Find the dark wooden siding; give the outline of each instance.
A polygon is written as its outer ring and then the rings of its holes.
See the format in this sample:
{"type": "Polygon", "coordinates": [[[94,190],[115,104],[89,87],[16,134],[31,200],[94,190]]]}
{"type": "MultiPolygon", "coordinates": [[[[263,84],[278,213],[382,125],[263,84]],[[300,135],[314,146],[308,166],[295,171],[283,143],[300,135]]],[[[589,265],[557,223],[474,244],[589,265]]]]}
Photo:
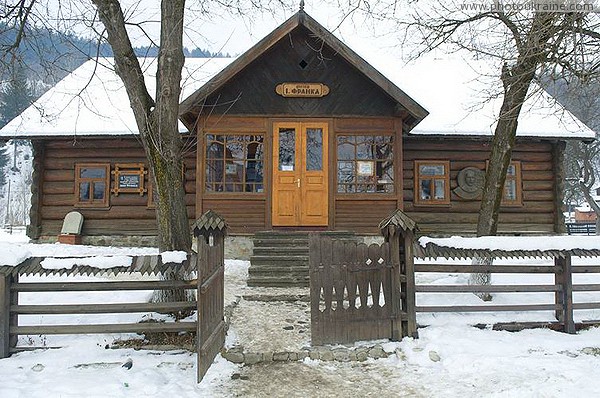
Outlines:
{"type": "MultiPolygon", "coordinates": [[[[83,235],[156,235],[155,209],[148,207],[148,194],[142,195],[129,193],[116,196],[110,193],[110,208],[84,208],[76,206],[74,172],[76,163],[111,163],[111,171],[117,163],[147,163],[141,144],[134,138],[117,138],[106,139],[80,138],[75,142],[71,139],[55,139],[44,143],[43,158],[41,162],[43,181],[41,188],[42,195],[39,207],[39,216],[41,223],[41,236],[51,236],[59,234],[65,214],[75,209],[84,215],[83,235]]],[[[196,170],[195,151],[185,157],[186,199],[187,210],[190,221],[195,220],[195,178],[196,170]]],[[[148,182],[148,175],[146,175],[146,185],[148,182]]],[[[111,189],[113,184],[111,175],[111,189]]]]}
{"type": "MultiPolygon", "coordinates": [[[[476,226],[480,204],[479,200],[464,200],[451,192],[451,205],[429,206],[414,205],[414,160],[449,160],[451,172],[450,179],[451,190],[457,187],[457,174],[464,167],[473,166],[483,170],[489,157],[490,141],[446,138],[432,138],[411,136],[404,139],[404,209],[418,224],[423,233],[474,233],[476,226]]],[[[554,194],[554,178],[552,152],[552,146],[549,142],[517,142],[513,153],[512,160],[521,162],[522,172],[522,206],[507,207],[502,205],[499,220],[499,233],[545,233],[554,232],[555,215],[554,194]]]]}
{"type": "Polygon", "coordinates": [[[316,38],[305,27],[298,27],[290,33],[286,39],[278,42],[243,70],[233,77],[217,92],[210,96],[206,102],[204,114],[221,115],[271,115],[295,117],[300,116],[365,115],[372,116],[393,116],[396,110],[396,103],[379,87],[346,61],[343,57],[324,44],[320,39],[316,38]],[[276,85],[284,82],[313,82],[326,84],[331,90],[329,94],[321,98],[284,98],[275,93],[276,85]],[[303,61],[307,63],[303,69],[300,65],[303,61]]]}
{"type": "Polygon", "coordinates": [[[391,214],[397,207],[397,202],[395,197],[389,199],[373,200],[361,199],[363,200],[350,199],[342,199],[338,198],[335,202],[335,230],[346,230],[369,234],[378,232],[377,226],[383,219],[391,214]]]}
{"type": "Polygon", "coordinates": [[[210,209],[222,215],[229,225],[231,232],[239,234],[252,233],[268,229],[265,221],[267,212],[266,202],[264,198],[260,199],[240,199],[216,198],[214,199],[204,199],[203,206],[206,210],[210,209]]]}

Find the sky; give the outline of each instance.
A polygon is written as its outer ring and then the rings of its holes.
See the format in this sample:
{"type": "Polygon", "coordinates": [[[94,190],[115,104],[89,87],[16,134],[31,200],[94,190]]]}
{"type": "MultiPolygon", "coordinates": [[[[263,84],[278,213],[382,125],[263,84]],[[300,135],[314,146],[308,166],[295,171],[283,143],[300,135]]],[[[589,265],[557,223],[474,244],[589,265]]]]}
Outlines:
{"type": "MultiPolygon", "coordinates": [[[[186,0],[184,45],[189,48],[197,47],[216,52],[239,54],[245,51],[299,10],[299,0],[280,0],[285,6],[276,1],[263,1],[265,9],[248,8],[246,0],[240,0],[232,3],[242,5],[237,9],[214,6],[216,2],[202,2],[198,0],[186,0]],[[210,3],[210,8],[201,8],[210,3]]],[[[381,21],[365,20],[357,12],[348,17],[346,12],[350,2],[337,2],[333,0],[325,4],[316,0],[305,0],[305,11],[341,39],[354,47],[364,40],[364,48],[388,48],[394,45],[394,37],[382,37],[385,27],[381,21]]],[[[160,0],[120,0],[127,20],[140,25],[130,27],[130,37],[134,45],[146,45],[150,43],[146,35],[157,41],[160,34],[160,0]],[[139,26],[143,27],[144,33],[140,30],[139,26]]],[[[83,36],[95,35],[86,24],[75,23],[73,16],[84,15],[89,19],[94,16],[95,9],[88,0],[48,0],[47,6],[44,3],[42,12],[47,14],[51,24],[62,30],[68,30],[83,36]]]]}

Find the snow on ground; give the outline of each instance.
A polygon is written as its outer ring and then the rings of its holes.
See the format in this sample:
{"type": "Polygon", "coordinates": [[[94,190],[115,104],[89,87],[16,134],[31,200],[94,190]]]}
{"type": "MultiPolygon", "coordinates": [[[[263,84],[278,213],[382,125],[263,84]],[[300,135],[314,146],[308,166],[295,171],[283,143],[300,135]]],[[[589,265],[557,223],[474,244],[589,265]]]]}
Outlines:
{"type": "MultiPolygon", "coordinates": [[[[186,351],[161,352],[126,349],[106,349],[114,340],[128,335],[23,336],[19,344],[62,348],[19,353],[0,361],[0,398],[43,397],[161,397],[166,395],[184,397],[331,397],[352,395],[386,397],[521,397],[600,396],[600,327],[569,335],[548,330],[529,330],[513,333],[473,328],[469,324],[483,322],[498,322],[512,319],[549,320],[553,315],[548,312],[535,313],[473,314],[419,314],[419,323],[431,325],[419,330],[419,339],[405,338],[402,342],[386,343],[386,350],[398,353],[386,359],[347,363],[307,360],[288,363],[271,363],[248,366],[235,365],[218,357],[201,384],[195,384],[196,356],[186,351]],[[121,366],[130,359],[134,365],[129,370],[121,366]]],[[[241,300],[236,308],[227,340],[229,345],[242,342],[252,351],[252,337],[258,341],[262,333],[268,333],[273,347],[294,348],[288,330],[284,330],[276,323],[281,319],[297,322],[296,310],[280,303],[269,304],[241,300]]],[[[70,303],[82,301],[103,303],[147,300],[152,292],[120,292],[20,294],[22,304],[57,302],[70,303]]],[[[249,288],[245,285],[249,262],[226,260],[226,306],[246,294],[266,294],[269,290],[249,288]]],[[[17,248],[41,255],[106,255],[108,249],[59,245],[31,245],[13,236],[0,234],[0,239],[13,241],[17,248]]],[[[456,302],[482,304],[471,295],[430,294],[418,294],[417,305],[456,302]]],[[[155,314],[124,314],[70,318],[72,322],[133,322],[155,314]]],[[[542,302],[552,297],[544,293],[530,294],[496,294],[492,304],[519,302],[542,302]]],[[[417,274],[419,284],[460,284],[466,282],[460,274],[417,274]]],[[[22,324],[58,324],[68,322],[64,316],[20,316],[22,324]]],[[[511,279],[510,275],[494,275],[494,283],[521,283],[539,281],[540,276],[524,275],[511,279]]],[[[600,314],[592,311],[576,312],[579,319],[600,319],[600,314]]],[[[576,283],[593,281],[594,275],[577,275],[576,283]]],[[[281,294],[307,294],[307,290],[288,289],[281,294]]],[[[111,248],[111,254],[126,255],[127,250],[111,248]]],[[[147,249],[132,249],[132,253],[157,253],[147,249]]],[[[67,280],[100,279],[104,278],[71,277],[67,280]]],[[[585,299],[600,301],[599,294],[585,299]]],[[[309,339],[302,337],[302,344],[308,344],[309,339]]],[[[549,276],[543,283],[553,283],[549,276]]],[[[51,280],[66,280],[64,276],[51,280]]]]}

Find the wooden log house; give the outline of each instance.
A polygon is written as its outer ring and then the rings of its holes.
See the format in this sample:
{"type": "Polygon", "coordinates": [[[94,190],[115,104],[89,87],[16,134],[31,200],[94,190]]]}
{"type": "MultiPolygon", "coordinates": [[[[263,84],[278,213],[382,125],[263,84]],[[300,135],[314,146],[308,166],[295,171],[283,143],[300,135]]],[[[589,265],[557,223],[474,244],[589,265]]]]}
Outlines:
{"type": "MultiPolygon", "coordinates": [[[[228,222],[231,234],[250,234],[265,230],[347,230],[363,234],[376,234],[378,222],[397,209],[402,209],[418,223],[421,232],[440,234],[473,233],[478,215],[482,174],[487,166],[491,140],[486,134],[415,133],[420,122],[427,119],[428,111],[313,19],[301,10],[187,97],[181,104],[181,120],[189,132],[183,134],[188,149],[184,155],[186,202],[190,222],[209,209],[220,213],[228,222]]],[[[84,215],[83,238],[107,236],[152,236],[156,234],[152,181],[142,149],[133,130],[111,134],[99,127],[97,131],[74,131],[72,126],[38,131],[28,130],[27,110],[19,121],[13,121],[0,132],[4,138],[31,138],[34,150],[33,195],[29,237],[44,240],[57,236],[64,216],[75,209],[84,215]]],[[[518,137],[507,179],[498,228],[501,233],[559,233],[564,231],[561,188],[564,140],[589,138],[593,133],[584,128],[564,135],[518,137]]]]}

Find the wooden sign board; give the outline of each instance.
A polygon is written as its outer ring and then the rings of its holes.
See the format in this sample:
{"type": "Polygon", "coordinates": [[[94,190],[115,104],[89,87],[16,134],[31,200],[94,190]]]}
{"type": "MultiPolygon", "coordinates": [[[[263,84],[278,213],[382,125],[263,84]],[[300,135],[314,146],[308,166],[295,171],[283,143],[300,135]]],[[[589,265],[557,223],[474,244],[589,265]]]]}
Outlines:
{"type": "Polygon", "coordinates": [[[276,93],[284,97],[293,98],[319,98],[325,96],[330,92],[329,87],[324,84],[320,83],[283,83],[276,86],[276,93]]]}

